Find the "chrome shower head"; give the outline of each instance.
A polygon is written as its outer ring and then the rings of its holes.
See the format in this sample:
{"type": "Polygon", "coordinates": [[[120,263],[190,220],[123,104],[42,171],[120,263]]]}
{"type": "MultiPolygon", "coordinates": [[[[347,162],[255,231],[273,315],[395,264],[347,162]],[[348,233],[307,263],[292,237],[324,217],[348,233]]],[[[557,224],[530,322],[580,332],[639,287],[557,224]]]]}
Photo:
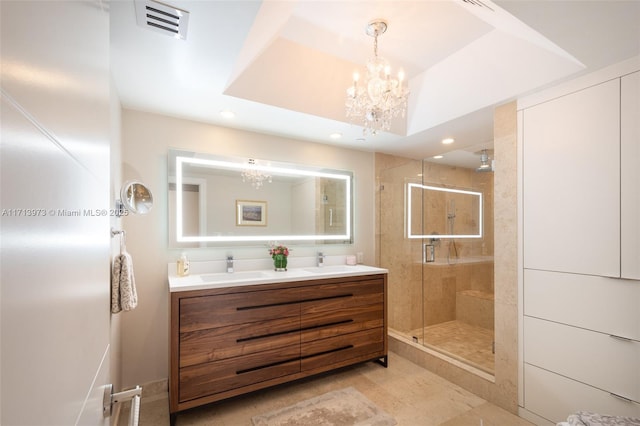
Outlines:
{"type": "Polygon", "coordinates": [[[476,168],[476,172],[492,172],[493,170],[493,161],[489,159],[488,153],[487,149],[483,149],[481,152],[480,159],[481,163],[480,167],[476,168]]]}

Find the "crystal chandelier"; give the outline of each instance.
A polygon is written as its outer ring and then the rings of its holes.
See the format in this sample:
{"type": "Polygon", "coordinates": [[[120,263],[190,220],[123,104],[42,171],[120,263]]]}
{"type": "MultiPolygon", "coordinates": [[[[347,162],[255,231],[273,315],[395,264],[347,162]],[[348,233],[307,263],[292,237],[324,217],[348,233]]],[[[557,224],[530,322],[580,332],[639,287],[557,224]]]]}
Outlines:
{"type": "Polygon", "coordinates": [[[378,36],[384,33],[387,28],[387,23],[383,20],[374,20],[369,23],[366,28],[367,35],[374,37],[374,57],[367,62],[367,68],[364,81],[360,82],[360,75],[356,71],[353,76],[353,84],[347,89],[346,114],[351,121],[363,125],[363,134],[365,135],[369,132],[374,135],[381,131],[389,131],[392,118],[400,116],[405,117],[409,92],[403,84],[404,72],[400,70],[396,79],[390,75],[390,66],[387,60],[378,56],[377,47],[378,36]]]}
{"type": "Polygon", "coordinates": [[[255,189],[259,189],[263,186],[264,182],[272,183],[272,179],[271,175],[264,173],[257,169],[256,164],[254,159],[249,159],[249,167],[245,169],[241,172],[242,182],[249,182],[255,189]]]}

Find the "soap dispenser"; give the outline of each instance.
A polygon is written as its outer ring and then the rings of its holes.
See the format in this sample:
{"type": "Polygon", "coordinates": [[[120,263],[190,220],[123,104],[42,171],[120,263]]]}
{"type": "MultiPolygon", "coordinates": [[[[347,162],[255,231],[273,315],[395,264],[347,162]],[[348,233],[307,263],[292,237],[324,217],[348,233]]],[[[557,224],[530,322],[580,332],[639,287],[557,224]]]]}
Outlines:
{"type": "Polygon", "coordinates": [[[177,262],[177,274],[182,277],[184,276],[188,276],[189,274],[189,261],[186,255],[186,253],[182,253],[178,261],[177,262]]]}

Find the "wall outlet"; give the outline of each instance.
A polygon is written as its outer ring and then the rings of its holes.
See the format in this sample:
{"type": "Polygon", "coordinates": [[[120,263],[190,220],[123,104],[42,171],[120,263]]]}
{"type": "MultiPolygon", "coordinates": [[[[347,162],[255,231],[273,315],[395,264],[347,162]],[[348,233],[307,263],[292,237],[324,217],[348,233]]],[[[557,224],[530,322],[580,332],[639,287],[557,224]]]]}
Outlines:
{"type": "Polygon", "coordinates": [[[357,261],[358,264],[362,264],[364,260],[363,259],[363,254],[362,252],[358,252],[356,255],[357,261]]]}

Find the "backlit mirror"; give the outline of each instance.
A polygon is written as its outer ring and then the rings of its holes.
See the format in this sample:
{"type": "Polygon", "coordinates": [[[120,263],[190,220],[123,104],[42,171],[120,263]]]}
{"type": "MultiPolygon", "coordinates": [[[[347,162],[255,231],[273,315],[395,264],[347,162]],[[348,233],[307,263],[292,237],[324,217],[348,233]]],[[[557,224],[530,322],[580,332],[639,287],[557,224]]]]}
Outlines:
{"type": "Polygon", "coordinates": [[[170,247],[202,247],[240,243],[246,244],[275,241],[292,243],[297,241],[318,244],[352,243],[352,186],[353,176],[352,172],[255,159],[226,157],[178,150],[169,150],[169,229],[170,247]]]}
{"type": "Polygon", "coordinates": [[[483,199],[481,192],[412,183],[407,183],[407,194],[406,225],[408,238],[481,238],[483,231],[482,203],[483,199]]]}

